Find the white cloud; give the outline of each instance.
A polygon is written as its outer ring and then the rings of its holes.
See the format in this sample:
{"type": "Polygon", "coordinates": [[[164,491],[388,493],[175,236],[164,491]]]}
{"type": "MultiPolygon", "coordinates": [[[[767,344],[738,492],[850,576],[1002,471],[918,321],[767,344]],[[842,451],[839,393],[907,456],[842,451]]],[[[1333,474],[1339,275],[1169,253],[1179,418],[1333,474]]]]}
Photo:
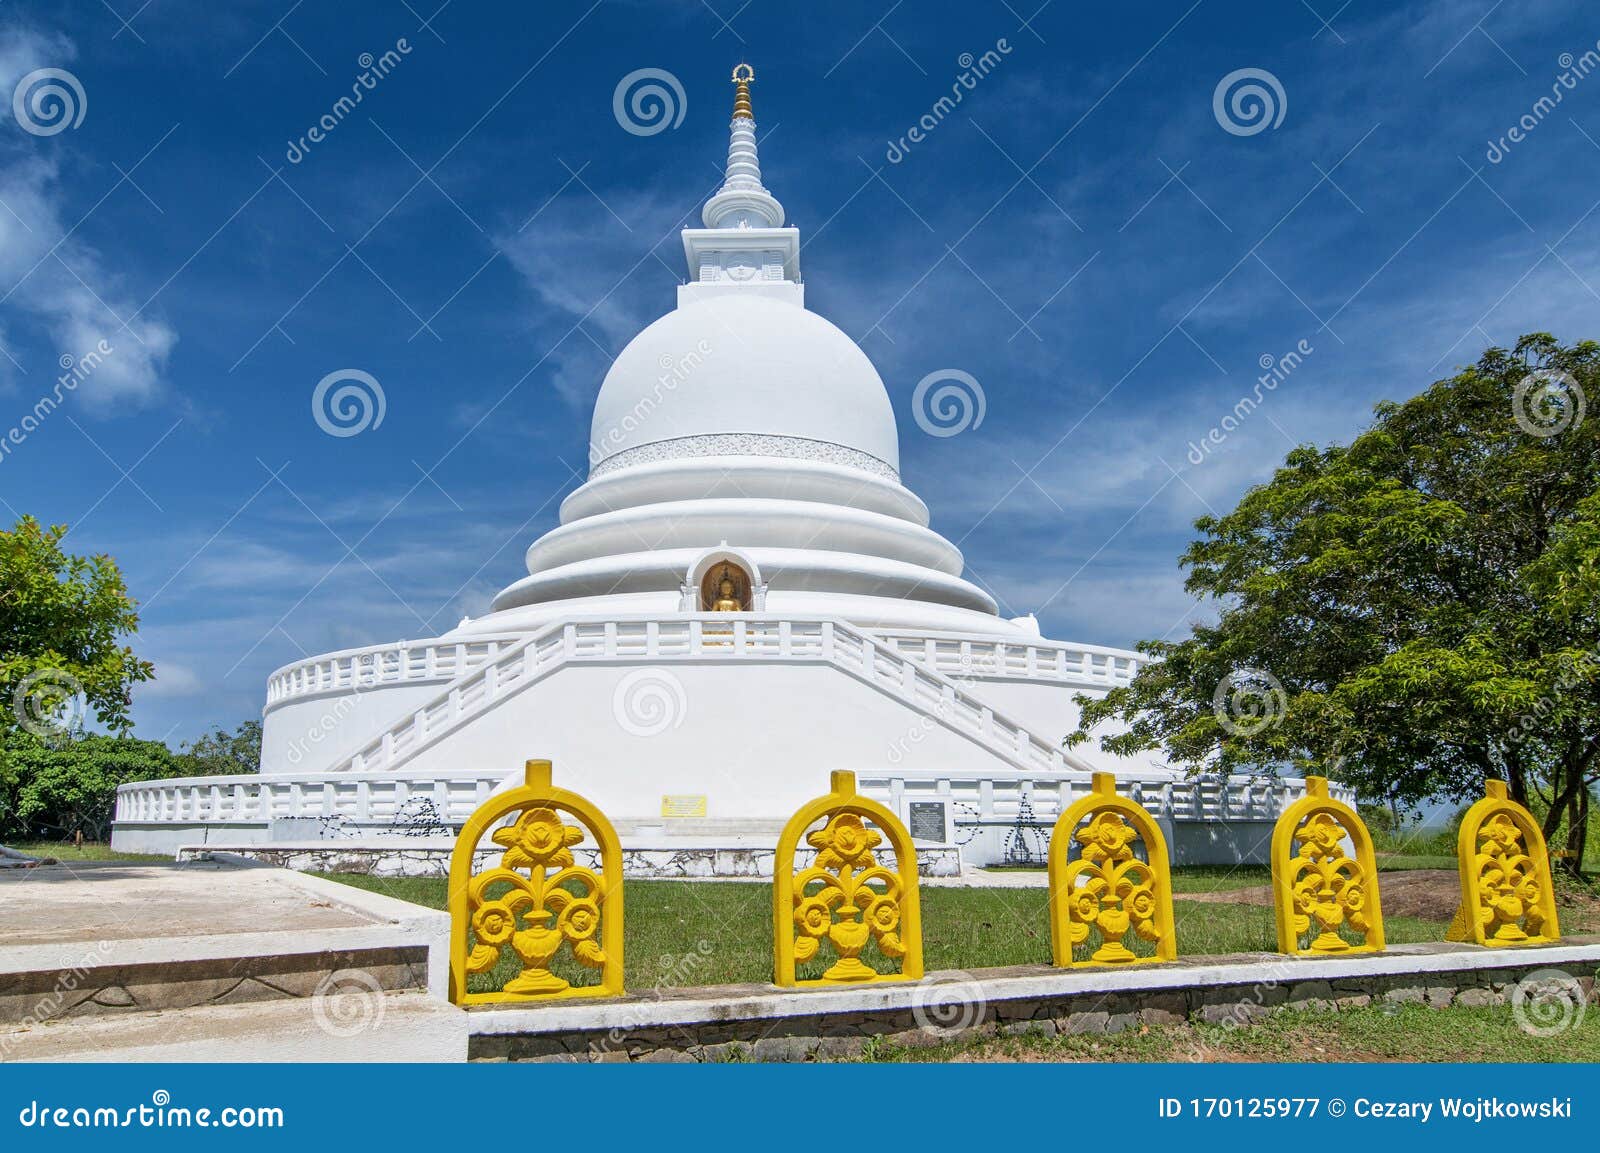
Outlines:
{"type": "MultiPolygon", "coordinates": [[[[59,160],[61,137],[36,138],[10,122],[0,132],[0,285],[7,304],[41,324],[53,351],[48,373],[37,378],[54,380],[61,357],[79,360],[104,342],[112,351],[76,389],[87,408],[98,411],[148,404],[162,395],[166,364],[178,335],[163,321],[140,313],[140,305],[95,249],[67,223],[69,215],[59,160]]],[[[61,67],[76,55],[71,42],[60,35],[12,29],[0,34],[0,96],[13,91],[20,78],[38,67],[61,67]]],[[[14,326],[5,347],[14,355],[19,332],[14,326]]],[[[0,363],[17,372],[8,359],[0,363]]]]}
{"type": "Polygon", "coordinates": [[[209,690],[209,685],[189,666],[172,661],[162,660],[155,662],[155,679],[138,687],[140,696],[156,699],[187,698],[203,695],[209,690]]]}

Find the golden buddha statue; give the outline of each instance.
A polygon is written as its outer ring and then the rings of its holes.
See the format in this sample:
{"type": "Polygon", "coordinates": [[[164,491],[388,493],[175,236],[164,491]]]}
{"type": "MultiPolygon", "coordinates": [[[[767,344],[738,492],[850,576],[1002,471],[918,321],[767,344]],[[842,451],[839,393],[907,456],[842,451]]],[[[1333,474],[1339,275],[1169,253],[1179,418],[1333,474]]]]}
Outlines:
{"type": "Polygon", "coordinates": [[[735,593],[735,586],[728,569],[726,565],[722,572],[718,587],[718,595],[711,607],[712,612],[740,612],[743,608],[735,593]]]}

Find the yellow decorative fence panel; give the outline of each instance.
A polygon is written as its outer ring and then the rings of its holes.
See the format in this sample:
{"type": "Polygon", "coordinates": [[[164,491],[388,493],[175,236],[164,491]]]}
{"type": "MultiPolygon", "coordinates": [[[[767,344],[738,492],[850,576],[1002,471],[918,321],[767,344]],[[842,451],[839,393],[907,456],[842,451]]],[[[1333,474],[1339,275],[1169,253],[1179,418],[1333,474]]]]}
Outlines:
{"type": "Polygon", "coordinates": [[[1489,946],[1511,946],[1549,942],[1560,938],[1549,853],[1538,823],[1524,806],[1508,798],[1505,780],[1487,780],[1484,798],[1468,808],[1460,828],[1457,851],[1463,901],[1447,933],[1447,940],[1470,941],[1489,946]]]}
{"type": "Polygon", "coordinates": [[[450,998],[457,1004],[530,1001],[589,996],[611,996],[623,993],[623,894],[621,846],[613,826],[596,807],[579,795],[553,786],[551,761],[526,761],[526,784],[487,801],[466,822],[452,855],[447,899],[451,921],[450,998]],[[475,858],[482,835],[513,813],[517,819],[494,830],[490,840],[504,849],[498,866],[474,873],[475,858]],[[598,983],[577,985],[552,970],[561,960],[599,971],[598,983]],[[513,957],[518,971],[502,980],[499,990],[468,991],[470,977],[502,972],[513,957]],[[589,841],[600,850],[600,872],[576,864],[573,850],[589,841]]]}
{"type": "Polygon", "coordinates": [[[1053,956],[1056,966],[1130,963],[1176,959],[1176,950],[1168,848],[1157,823],[1140,805],[1117,794],[1111,773],[1094,773],[1091,794],[1070,805],[1054,826],[1048,851],[1049,906],[1053,956]],[[1099,944],[1086,960],[1074,959],[1075,946],[1092,944],[1091,933],[1098,934],[1099,944]],[[1138,939],[1154,944],[1153,955],[1139,956],[1128,946],[1138,939]],[[1147,860],[1139,860],[1132,846],[1142,840],[1147,860]],[[1078,860],[1069,860],[1072,842],[1082,848],[1078,860]]]}
{"type": "Polygon", "coordinates": [[[1328,780],[1312,775],[1305,780],[1306,795],[1286,808],[1275,825],[1271,848],[1271,866],[1279,952],[1290,954],[1317,954],[1383,951],[1385,942],[1375,855],[1369,831],[1354,809],[1329,795],[1328,780]],[[1350,840],[1355,856],[1345,854],[1344,840],[1350,840]]]}
{"type": "Polygon", "coordinates": [[[890,809],[857,793],[855,774],[838,770],[831,775],[831,792],[802,806],[786,824],[779,839],[774,864],[775,983],[782,987],[828,986],[921,979],[923,966],[917,862],[909,833],[890,809]],[[836,959],[817,979],[797,979],[797,965],[818,958],[825,942],[836,959]],[[899,959],[899,973],[880,973],[860,957],[870,943],[883,958],[899,959]],[[818,852],[811,866],[796,873],[795,858],[801,837],[818,852]],[[876,855],[886,836],[895,858],[893,869],[881,864],[876,855]]]}

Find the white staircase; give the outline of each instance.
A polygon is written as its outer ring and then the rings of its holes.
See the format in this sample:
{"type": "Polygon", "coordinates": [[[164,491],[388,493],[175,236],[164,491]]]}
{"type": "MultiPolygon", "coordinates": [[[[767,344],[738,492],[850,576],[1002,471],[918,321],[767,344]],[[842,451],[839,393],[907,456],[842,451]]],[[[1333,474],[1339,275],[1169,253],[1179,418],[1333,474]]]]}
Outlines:
{"type": "Polygon", "coordinates": [[[571,664],[628,661],[668,664],[680,662],[812,662],[827,664],[905,704],[1023,773],[1090,772],[1094,766],[993,709],[967,681],[929,666],[844,621],[826,618],[779,618],[758,614],[729,614],[724,618],[619,619],[554,624],[520,641],[506,645],[447,683],[436,696],[352,754],[327,768],[332,773],[367,773],[400,770],[414,757],[517,694],[571,664]]]}

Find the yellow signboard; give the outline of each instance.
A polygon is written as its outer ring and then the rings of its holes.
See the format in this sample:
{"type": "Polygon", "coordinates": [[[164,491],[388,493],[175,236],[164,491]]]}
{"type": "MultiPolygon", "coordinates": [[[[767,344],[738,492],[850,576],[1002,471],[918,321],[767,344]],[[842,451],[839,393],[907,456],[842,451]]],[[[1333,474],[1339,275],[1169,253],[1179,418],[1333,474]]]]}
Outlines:
{"type": "Polygon", "coordinates": [[[707,801],[705,795],[662,795],[660,813],[663,818],[704,818],[707,814],[707,801]]]}

